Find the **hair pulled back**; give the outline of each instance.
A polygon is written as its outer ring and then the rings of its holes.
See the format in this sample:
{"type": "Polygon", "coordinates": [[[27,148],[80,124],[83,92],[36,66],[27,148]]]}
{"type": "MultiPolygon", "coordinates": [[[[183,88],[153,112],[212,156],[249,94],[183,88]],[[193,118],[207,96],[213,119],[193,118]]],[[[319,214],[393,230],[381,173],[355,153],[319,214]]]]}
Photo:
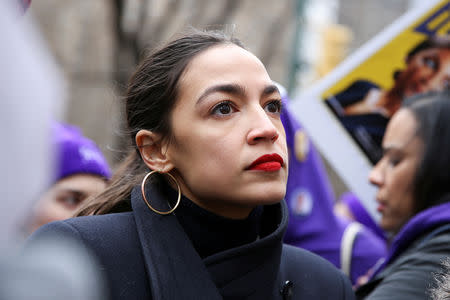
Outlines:
{"type": "Polygon", "coordinates": [[[423,95],[417,95],[406,100],[405,108],[412,112],[417,123],[417,135],[423,142],[424,147],[421,161],[416,172],[413,185],[414,191],[414,200],[417,213],[430,207],[441,204],[450,200],[450,131],[450,92],[443,92],[441,93],[430,93],[423,95]]]}
{"type": "Polygon", "coordinates": [[[94,199],[86,201],[85,205],[77,212],[76,216],[108,213],[127,209],[126,201],[129,197],[133,187],[139,184],[148,170],[141,158],[135,141],[136,135],[142,128],[160,134],[165,139],[171,139],[171,113],[179,95],[179,81],[185,70],[192,59],[201,52],[218,45],[227,44],[234,44],[243,48],[242,42],[230,35],[218,30],[203,31],[192,28],[187,32],[158,49],[153,51],[143,59],[129,81],[124,99],[127,125],[127,133],[133,146],[126,158],[116,171],[108,188],[94,199]]]}

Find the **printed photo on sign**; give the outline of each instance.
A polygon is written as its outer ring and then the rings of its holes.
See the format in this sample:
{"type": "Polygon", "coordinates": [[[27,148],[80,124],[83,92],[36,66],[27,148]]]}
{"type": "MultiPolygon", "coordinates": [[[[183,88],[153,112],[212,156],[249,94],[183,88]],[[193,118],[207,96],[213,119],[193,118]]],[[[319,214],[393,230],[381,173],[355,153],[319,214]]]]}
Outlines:
{"type": "Polygon", "coordinates": [[[372,163],[376,163],[382,155],[381,144],[387,123],[393,114],[401,107],[403,100],[414,95],[434,91],[441,91],[450,88],[450,1],[443,1],[433,9],[392,40],[351,72],[322,94],[324,100],[343,126],[361,148],[372,163]]]}
{"type": "Polygon", "coordinates": [[[294,215],[301,216],[307,216],[311,213],[313,206],[313,201],[311,195],[307,189],[302,188],[298,188],[292,193],[290,201],[290,206],[292,211],[294,215]]]}

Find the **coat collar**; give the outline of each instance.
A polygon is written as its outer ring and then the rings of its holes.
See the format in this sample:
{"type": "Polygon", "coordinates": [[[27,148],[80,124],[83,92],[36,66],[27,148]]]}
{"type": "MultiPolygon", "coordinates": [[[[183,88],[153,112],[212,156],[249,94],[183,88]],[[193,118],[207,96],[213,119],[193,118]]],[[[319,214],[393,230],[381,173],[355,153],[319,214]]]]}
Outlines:
{"type": "MultiPolygon", "coordinates": [[[[139,187],[135,187],[131,195],[131,203],[144,258],[148,273],[148,280],[152,293],[153,299],[180,299],[180,294],[186,299],[222,299],[222,296],[237,298],[242,297],[260,299],[272,294],[278,273],[281,258],[282,240],[288,221],[287,207],[283,200],[280,204],[265,206],[263,219],[264,223],[273,225],[265,236],[252,243],[218,253],[202,260],[194,248],[174,214],[168,215],[159,215],[153,212],[145,205],[139,187]]],[[[146,193],[147,198],[157,207],[163,207],[167,200],[158,190],[149,184],[146,193]]]]}
{"type": "Polygon", "coordinates": [[[419,237],[433,229],[444,224],[450,223],[450,195],[446,195],[447,202],[427,209],[417,214],[406,223],[395,238],[390,249],[386,263],[388,264],[404,251],[419,237]]]}
{"type": "MultiPolygon", "coordinates": [[[[145,204],[142,198],[140,189],[136,187],[132,190],[131,201],[143,255],[148,272],[147,274],[150,287],[152,294],[152,299],[180,299],[180,295],[196,295],[195,299],[221,299],[221,295],[212,281],[204,264],[199,256],[192,247],[190,242],[176,218],[174,214],[166,215],[159,215],[151,211],[145,204]]],[[[149,183],[146,196],[157,207],[162,207],[166,200],[149,183]]],[[[194,297],[184,297],[187,299],[194,299],[194,297]]]]}
{"type": "Polygon", "coordinates": [[[255,242],[221,252],[206,258],[204,262],[208,269],[216,285],[220,290],[222,295],[227,298],[236,299],[265,299],[273,293],[281,261],[282,241],[288,222],[287,206],[283,200],[281,203],[265,206],[262,218],[262,224],[269,225],[262,237],[255,242]]]}
{"type": "MultiPolygon", "coordinates": [[[[391,264],[410,247],[416,243],[427,234],[437,227],[450,223],[450,202],[447,202],[424,210],[412,217],[402,228],[393,241],[391,247],[387,256],[383,263],[374,268],[373,273],[371,276],[371,280],[383,277],[387,266],[391,264]]],[[[450,199],[450,195],[445,195],[446,199],[450,199]]]]}

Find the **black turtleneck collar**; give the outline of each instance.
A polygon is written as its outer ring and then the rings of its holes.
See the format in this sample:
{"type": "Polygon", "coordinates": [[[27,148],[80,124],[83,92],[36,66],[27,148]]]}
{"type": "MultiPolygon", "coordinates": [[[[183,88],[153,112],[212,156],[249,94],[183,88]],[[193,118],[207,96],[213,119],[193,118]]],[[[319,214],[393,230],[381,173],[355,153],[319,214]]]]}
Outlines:
{"type": "MultiPolygon", "coordinates": [[[[249,215],[246,219],[231,219],[217,215],[202,208],[186,197],[182,196],[180,204],[174,213],[201,258],[205,258],[214,254],[252,242],[259,238],[261,231],[261,220],[263,209],[262,207],[256,207],[249,215]]],[[[170,199],[176,199],[178,193],[168,186],[165,190],[170,199]]]]}
{"type": "MultiPolygon", "coordinates": [[[[203,299],[248,299],[264,299],[272,294],[279,272],[282,249],[282,239],[288,223],[288,211],[284,201],[271,205],[266,205],[253,211],[247,220],[230,220],[213,214],[198,207],[185,198],[175,212],[169,215],[159,215],[147,208],[142,198],[140,186],[132,190],[131,202],[141,245],[147,269],[158,276],[150,276],[151,290],[157,296],[173,295],[173,286],[177,287],[177,299],[179,294],[192,295],[198,293],[198,288],[201,287],[203,299]],[[187,278],[185,274],[191,274],[194,269],[196,273],[187,278]],[[234,222],[244,222],[235,227],[234,222]],[[261,285],[261,282],[270,283],[261,285]],[[208,245],[201,242],[207,241],[208,245]]],[[[169,194],[149,184],[145,191],[153,206],[162,208],[177,197],[176,190],[169,194]]]]}

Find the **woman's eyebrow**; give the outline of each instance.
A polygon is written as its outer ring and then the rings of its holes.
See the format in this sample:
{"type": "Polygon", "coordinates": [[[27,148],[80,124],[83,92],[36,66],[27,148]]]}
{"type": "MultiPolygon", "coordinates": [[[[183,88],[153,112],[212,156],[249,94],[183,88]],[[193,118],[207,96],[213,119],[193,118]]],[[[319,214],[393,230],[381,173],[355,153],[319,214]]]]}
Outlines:
{"type": "Polygon", "coordinates": [[[396,143],[385,146],[382,147],[382,149],[383,155],[384,155],[391,152],[398,153],[404,153],[406,148],[410,142],[412,142],[415,136],[414,134],[411,138],[410,138],[405,142],[401,144],[396,143]]]}
{"type": "Polygon", "coordinates": [[[402,152],[402,148],[394,145],[390,146],[384,147],[382,147],[382,151],[383,155],[385,155],[391,153],[397,153],[395,152],[399,153],[402,152]]]}
{"type": "MultiPolygon", "coordinates": [[[[205,90],[200,96],[197,100],[196,105],[200,104],[208,95],[218,92],[220,92],[237,96],[245,96],[246,92],[244,87],[238,84],[220,84],[209,87],[205,90]]],[[[261,97],[264,97],[270,95],[274,93],[279,93],[279,91],[276,85],[274,85],[270,84],[264,88],[261,94],[261,97]]]]}
{"type": "Polygon", "coordinates": [[[282,94],[279,91],[279,90],[276,85],[269,85],[265,87],[261,94],[261,97],[264,97],[270,95],[274,93],[277,93],[282,94]]]}
{"type": "Polygon", "coordinates": [[[61,187],[59,190],[59,191],[73,194],[79,197],[85,196],[87,194],[83,192],[76,189],[70,188],[61,187]]]}
{"type": "Polygon", "coordinates": [[[236,84],[218,84],[220,85],[215,85],[208,88],[203,92],[197,100],[196,105],[200,104],[207,96],[214,93],[219,92],[225,93],[238,96],[244,96],[245,94],[245,90],[243,86],[236,84]]]}

